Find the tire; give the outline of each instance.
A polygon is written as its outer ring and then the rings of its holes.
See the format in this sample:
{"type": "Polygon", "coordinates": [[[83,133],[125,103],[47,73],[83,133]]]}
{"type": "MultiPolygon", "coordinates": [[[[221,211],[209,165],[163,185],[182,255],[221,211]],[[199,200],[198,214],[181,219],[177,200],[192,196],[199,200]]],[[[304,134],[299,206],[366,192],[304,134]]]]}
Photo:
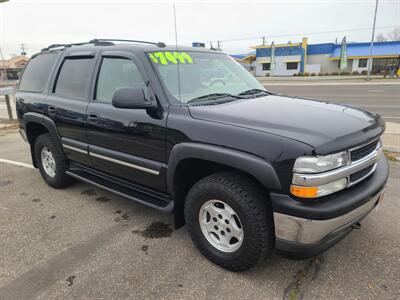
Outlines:
{"type": "Polygon", "coordinates": [[[192,240],[195,245],[203,255],[216,264],[230,271],[244,271],[269,257],[272,251],[274,240],[274,231],[272,209],[265,192],[257,184],[247,177],[238,173],[231,173],[225,172],[211,175],[197,182],[189,191],[186,198],[184,212],[188,230],[192,240]],[[238,218],[232,217],[230,223],[231,227],[225,227],[226,220],[224,216],[232,214],[231,208],[238,218]],[[208,239],[204,227],[212,223],[215,232],[208,234],[208,239]],[[217,235],[223,239],[229,240],[228,244],[216,245],[217,235]],[[212,206],[218,206],[217,210],[222,212],[222,220],[219,213],[216,222],[213,217],[215,208],[212,206]],[[230,228],[230,236],[234,235],[241,236],[238,232],[241,226],[242,233],[241,238],[232,239],[228,235],[228,228],[230,228]],[[230,245],[237,240],[242,240],[237,244],[230,245]],[[221,205],[218,201],[222,202],[223,210],[221,205]],[[224,236],[222,236],[224,228],[224,236]]]}
{"type": "Polygon", "coordinates": [[[67,176],[66,172],[68,164],[62,152],[57,148],[55,139],[49,134],[42,134],[36,138],[34,148],[35,152],[35,156],[38,168],[43,178],[47,184],[55,188],[62,188],[68,186],[73,183],[73,179],[67,176]],[[51,162],[46,161],[42,161],[42,151],[47,152],[47,155],[51,155],[52,159],[51,162]],[[53,168],[51,167],[46,170],[46,164],[54,167],[54,175],[50,172],[53,168]]]}

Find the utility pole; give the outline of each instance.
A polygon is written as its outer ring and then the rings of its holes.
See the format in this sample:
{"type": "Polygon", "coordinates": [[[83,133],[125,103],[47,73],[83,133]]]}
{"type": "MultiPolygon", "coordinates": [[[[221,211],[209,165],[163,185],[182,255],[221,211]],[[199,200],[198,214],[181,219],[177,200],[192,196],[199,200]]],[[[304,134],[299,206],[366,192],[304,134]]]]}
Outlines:
{"type": "Polygon", "coordinates": [[[367,72],[367,76],[366,80],[370,80],[370,73],[372,66],[372,53],[374,41],[375,30],[376,20],[378,5],[378,0],[376,0],[375,10],[374,17],[372,33],[370,49],[369,53],[369,57],[367,63],[367,68],[368,66],[367,72]]]}
{"type": "Polygon", "coordinates": [[[27,56],[26,55],[26,44],[22,43],[20,44],[21,48],[21,55],[27,56]]]}
{"type": "Polygon", "coordinates": [[[217,51],[222,51],[221,47],[222,45],[221,41],[217,41],[217,51]]]}
{"type": "Polygon", "coordinates": [[[262,45],[265,46],[266,40],[266,39],[263,35],[262,40],[262,45]]]}

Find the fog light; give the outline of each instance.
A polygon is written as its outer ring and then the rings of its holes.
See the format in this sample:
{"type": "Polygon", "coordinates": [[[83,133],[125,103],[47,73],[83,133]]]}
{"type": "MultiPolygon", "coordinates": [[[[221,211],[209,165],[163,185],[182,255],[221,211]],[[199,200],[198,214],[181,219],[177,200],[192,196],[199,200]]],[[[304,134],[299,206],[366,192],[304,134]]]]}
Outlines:
{"type": "Polygon", "coordinates": [[[347,185],[347,178],[343,178],[338,180],[324,185],[312,187],[301,186],[295,185],[291,185],[290,189],[292,194],[298,197],[305,198],[314,198],[324,196],[338,191],[344,189],[347,185]]]}

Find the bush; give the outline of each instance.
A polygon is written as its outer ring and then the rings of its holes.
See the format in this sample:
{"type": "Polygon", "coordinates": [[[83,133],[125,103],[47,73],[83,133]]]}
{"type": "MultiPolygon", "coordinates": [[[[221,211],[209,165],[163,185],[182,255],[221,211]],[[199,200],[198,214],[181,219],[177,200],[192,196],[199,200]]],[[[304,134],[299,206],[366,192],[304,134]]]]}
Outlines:
{"type": "Polygon", "coordinates": [[[270,73],[266,73],[265,76],[266,77],[270,77],[271,76],[270,73]]]}
{"type": "Polygon", "coordinates": [[[333,76],[335,76],[339,75],[339,72],[331,72],[332,77],[333,76]]]}
{"type": "Polygon", "coordinates": [[[293,76],[298,76],[298,74],[296,73],[294,73],[293,76]]]}
{"type": "Polygon", "coordinates": [[[304,76],[310,76],[310,73],[308,72],[304,72],[304,76]]]}
{"type": "Polygon", "coordinates": [[[319,71],[318,76],[324,76],[324,75],[321,71],[320,73],[319,71]]]}
{"type": "Polygon", "coordinates": [[[313,72],[309,75],[313,76],[316,76],[316,73],[313,72]]]}
{"type": "Polygon", "coordinates": [[[329,73],[324,73],[324,76],[329,76],[329,73]]]}
{"type": "Polygon", "coordinates": [[[340,75],[350,75],[350,72],[346,71],[344,71],[340,73],[342,74],[340,75]]]}
{"type": "Polygon", "coordinates": [[[352,74],[353,75],[359,75],[361,74],[357,71],[353,71],[352,74]]]}
{"type": "Polygon", "coordinates": [[[361,75],[367,75],[367,71],[365,70],[364,69],[361,73],[361,75]]]}
{"type": "Polygon", "coordinates": [[[298,75],[300,77],[304,76],[305,75],[301,72],[299,72],[298,75]]]}

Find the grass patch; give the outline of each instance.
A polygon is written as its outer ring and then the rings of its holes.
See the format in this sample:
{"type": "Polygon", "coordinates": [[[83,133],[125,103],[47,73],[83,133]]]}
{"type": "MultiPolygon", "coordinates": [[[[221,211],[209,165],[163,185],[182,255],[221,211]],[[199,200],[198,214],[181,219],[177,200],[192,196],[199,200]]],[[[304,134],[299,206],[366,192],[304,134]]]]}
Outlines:
{"type": "Polygon", "coordinates": [[[400,153],[393,152],[385,150],[383,151],[388,160],[391,161],[400,162],[399,159],[400,161],[400,153]]]}

